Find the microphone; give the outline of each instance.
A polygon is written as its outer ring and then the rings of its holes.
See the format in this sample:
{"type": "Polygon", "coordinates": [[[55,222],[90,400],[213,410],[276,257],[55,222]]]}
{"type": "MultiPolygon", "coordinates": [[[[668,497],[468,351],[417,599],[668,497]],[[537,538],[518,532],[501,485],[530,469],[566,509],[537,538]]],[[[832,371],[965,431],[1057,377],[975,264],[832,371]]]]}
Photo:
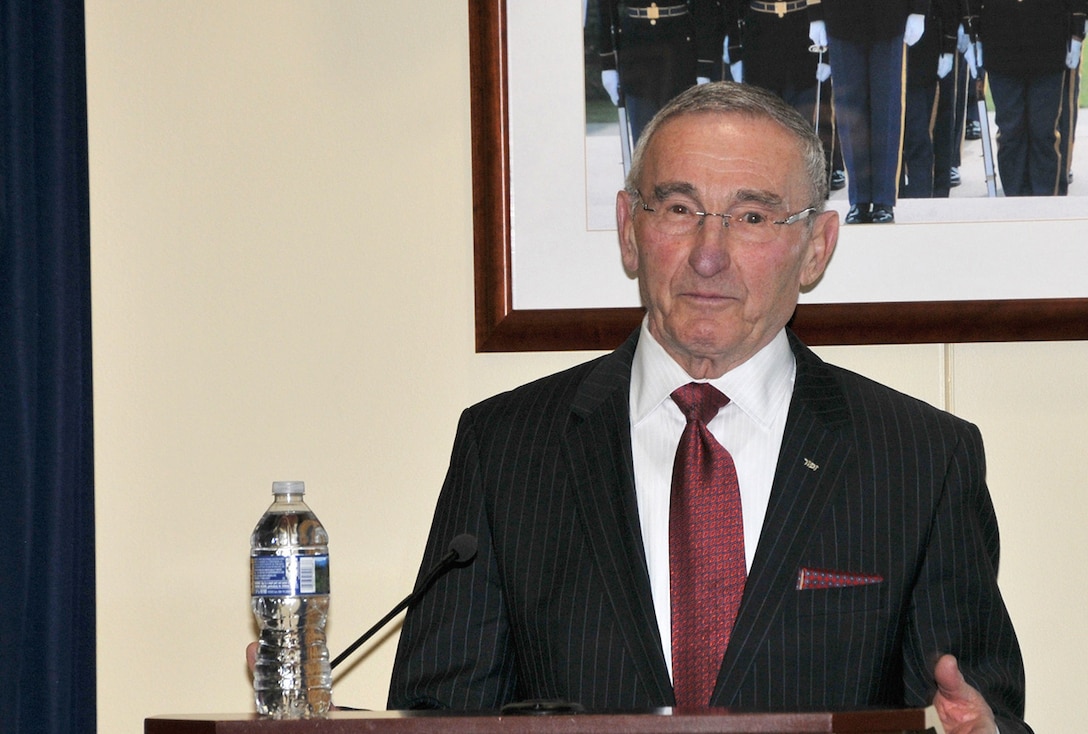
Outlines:
{"type": "Polygon", "coordinates": [[[461,534],[451,540],[447,552],[417,585],[413,591],[372,627],[361,636],[331,662],[330,669],[334,669],[344,660],[388,623],[396,615],[419,599],[439,578],[455,566],[465,565],[474,559],[477,551],[477,538],[470,534],[461,534]]]}

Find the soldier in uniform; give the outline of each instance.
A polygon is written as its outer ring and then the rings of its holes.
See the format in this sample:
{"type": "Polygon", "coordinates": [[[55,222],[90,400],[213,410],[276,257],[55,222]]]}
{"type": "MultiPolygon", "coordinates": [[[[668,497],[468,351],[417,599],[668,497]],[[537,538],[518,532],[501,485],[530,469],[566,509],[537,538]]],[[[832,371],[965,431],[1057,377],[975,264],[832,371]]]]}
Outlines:
{"type": "Polygon", "coordinates": [[[807,12],[808,5],[819,0],[726,0],[723,6],[731,47],[728,53],[733,61],[743,59],[743,81],[772,91],[816,124],[828,157],[829,187],[833,189],[842,188],[845,182],[841,175],[843,168],[841,149],[835,142],[831,91],[830,70],[826,48],[816,48],[809,37],[810,22],[807,12]],[[732,43],[739,34],[739,44],[732,43]],[[821,108],[817,114],[817,102],[821,108]]]}
{"type": "Polygon", "coordinates": [[[631,146],[635,144],[643,127],[663,105],[684,90],[700,82],[719,77],[723,31],[719,0],[663,0],[656,2],[641,0],[598,0],[602,81],[614,104],[626,106],[631,133],[631,146]]]}
{"type": "MultiPolygon", "coordinates": [[[[997,168],[1005,196],[1051,196],[1065,192],[1059,181],[1064,176],[1058,125],[1063,106],[1063,83],[1068,71],[1078,65],[1084,34],[1088,0],[970,0],[968,26],[974,28],[981,42],[981,60],[976,57],[972,60],[987,71],[997,127],[997,168]]],[[[976,46],[970,52],[979,53],[976,46]]]]}
{"type": "Polygon", "coordinates": [[[836,121],[846,166],[850,210],[845,219],[846,223],[894,223],[894,206],[897,196],[902,135],[904,56],[904,43],[911,46],[922,36],[929,0],[824,0],[807,8],[813,23],[812,40],[818,44],[821,35],[826,36],[834,82],[836,121]]]}
{"type": "Polygon", "coordinates": [[[949,195],[951,163],[953,108],[945,96],[938,97],[938,82],[949,77],[953,70],[960,16],[955,0],[932,0],[923,35],[917,43],[907,49],[907,66],[901,176],[899,190],[900,198],[926,198],[949,195]]]}

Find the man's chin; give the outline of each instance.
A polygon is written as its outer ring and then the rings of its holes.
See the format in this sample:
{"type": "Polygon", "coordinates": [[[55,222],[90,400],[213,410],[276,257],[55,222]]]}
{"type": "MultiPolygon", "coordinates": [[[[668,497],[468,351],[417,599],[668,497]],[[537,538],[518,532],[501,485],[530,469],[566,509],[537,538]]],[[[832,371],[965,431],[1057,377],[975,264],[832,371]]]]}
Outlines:
{"type": "Polygon", "coordinates": [[[686,325],[673,331],[664,343],[671,345],[674,350],[693,359],[727,363],[731,365],[738,364],[751,356],[747,351],[752,351],[749,343],[752,336],[751,332],[733,329],[724,329],[717,322],[711,325],[695,323],[686,325]]]}

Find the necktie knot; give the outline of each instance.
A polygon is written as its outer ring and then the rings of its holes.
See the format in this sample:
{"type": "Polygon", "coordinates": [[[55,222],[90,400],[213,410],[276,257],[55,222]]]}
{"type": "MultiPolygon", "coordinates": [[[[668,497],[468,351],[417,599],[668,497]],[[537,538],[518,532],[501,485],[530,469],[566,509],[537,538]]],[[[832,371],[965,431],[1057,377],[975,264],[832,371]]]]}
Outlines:
{"type": "Polygon", "coordinates": [[[694,420],[706,424],[716,415],[719,410],[729,402],[729,398],[711,384],[693,382],[676,389],[671,395],[674,401],[684,414],[689,422],[694,420]]]}

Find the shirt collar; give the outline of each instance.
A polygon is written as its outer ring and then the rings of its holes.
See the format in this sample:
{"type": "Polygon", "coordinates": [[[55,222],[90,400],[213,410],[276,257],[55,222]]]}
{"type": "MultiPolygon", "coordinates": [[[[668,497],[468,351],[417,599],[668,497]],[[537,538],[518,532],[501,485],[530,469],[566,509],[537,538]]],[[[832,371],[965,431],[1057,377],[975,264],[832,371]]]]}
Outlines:
{"type": "MultiPolygon", "coordinates": [[[[776,413],[791,398],[796,370],[796,363],[784,328],[771,342],[746,361],[724,375],[709,382],[728,396],[733,404],[759,425],[768,426],[776,413]]],[[[691,377],[665,350],[649,331],[648,321],[644,318],[633,362],[630,400],[632,426],[636,425],[667,400],[673,391],[683,385],[693,381],[691,377]]]]}

